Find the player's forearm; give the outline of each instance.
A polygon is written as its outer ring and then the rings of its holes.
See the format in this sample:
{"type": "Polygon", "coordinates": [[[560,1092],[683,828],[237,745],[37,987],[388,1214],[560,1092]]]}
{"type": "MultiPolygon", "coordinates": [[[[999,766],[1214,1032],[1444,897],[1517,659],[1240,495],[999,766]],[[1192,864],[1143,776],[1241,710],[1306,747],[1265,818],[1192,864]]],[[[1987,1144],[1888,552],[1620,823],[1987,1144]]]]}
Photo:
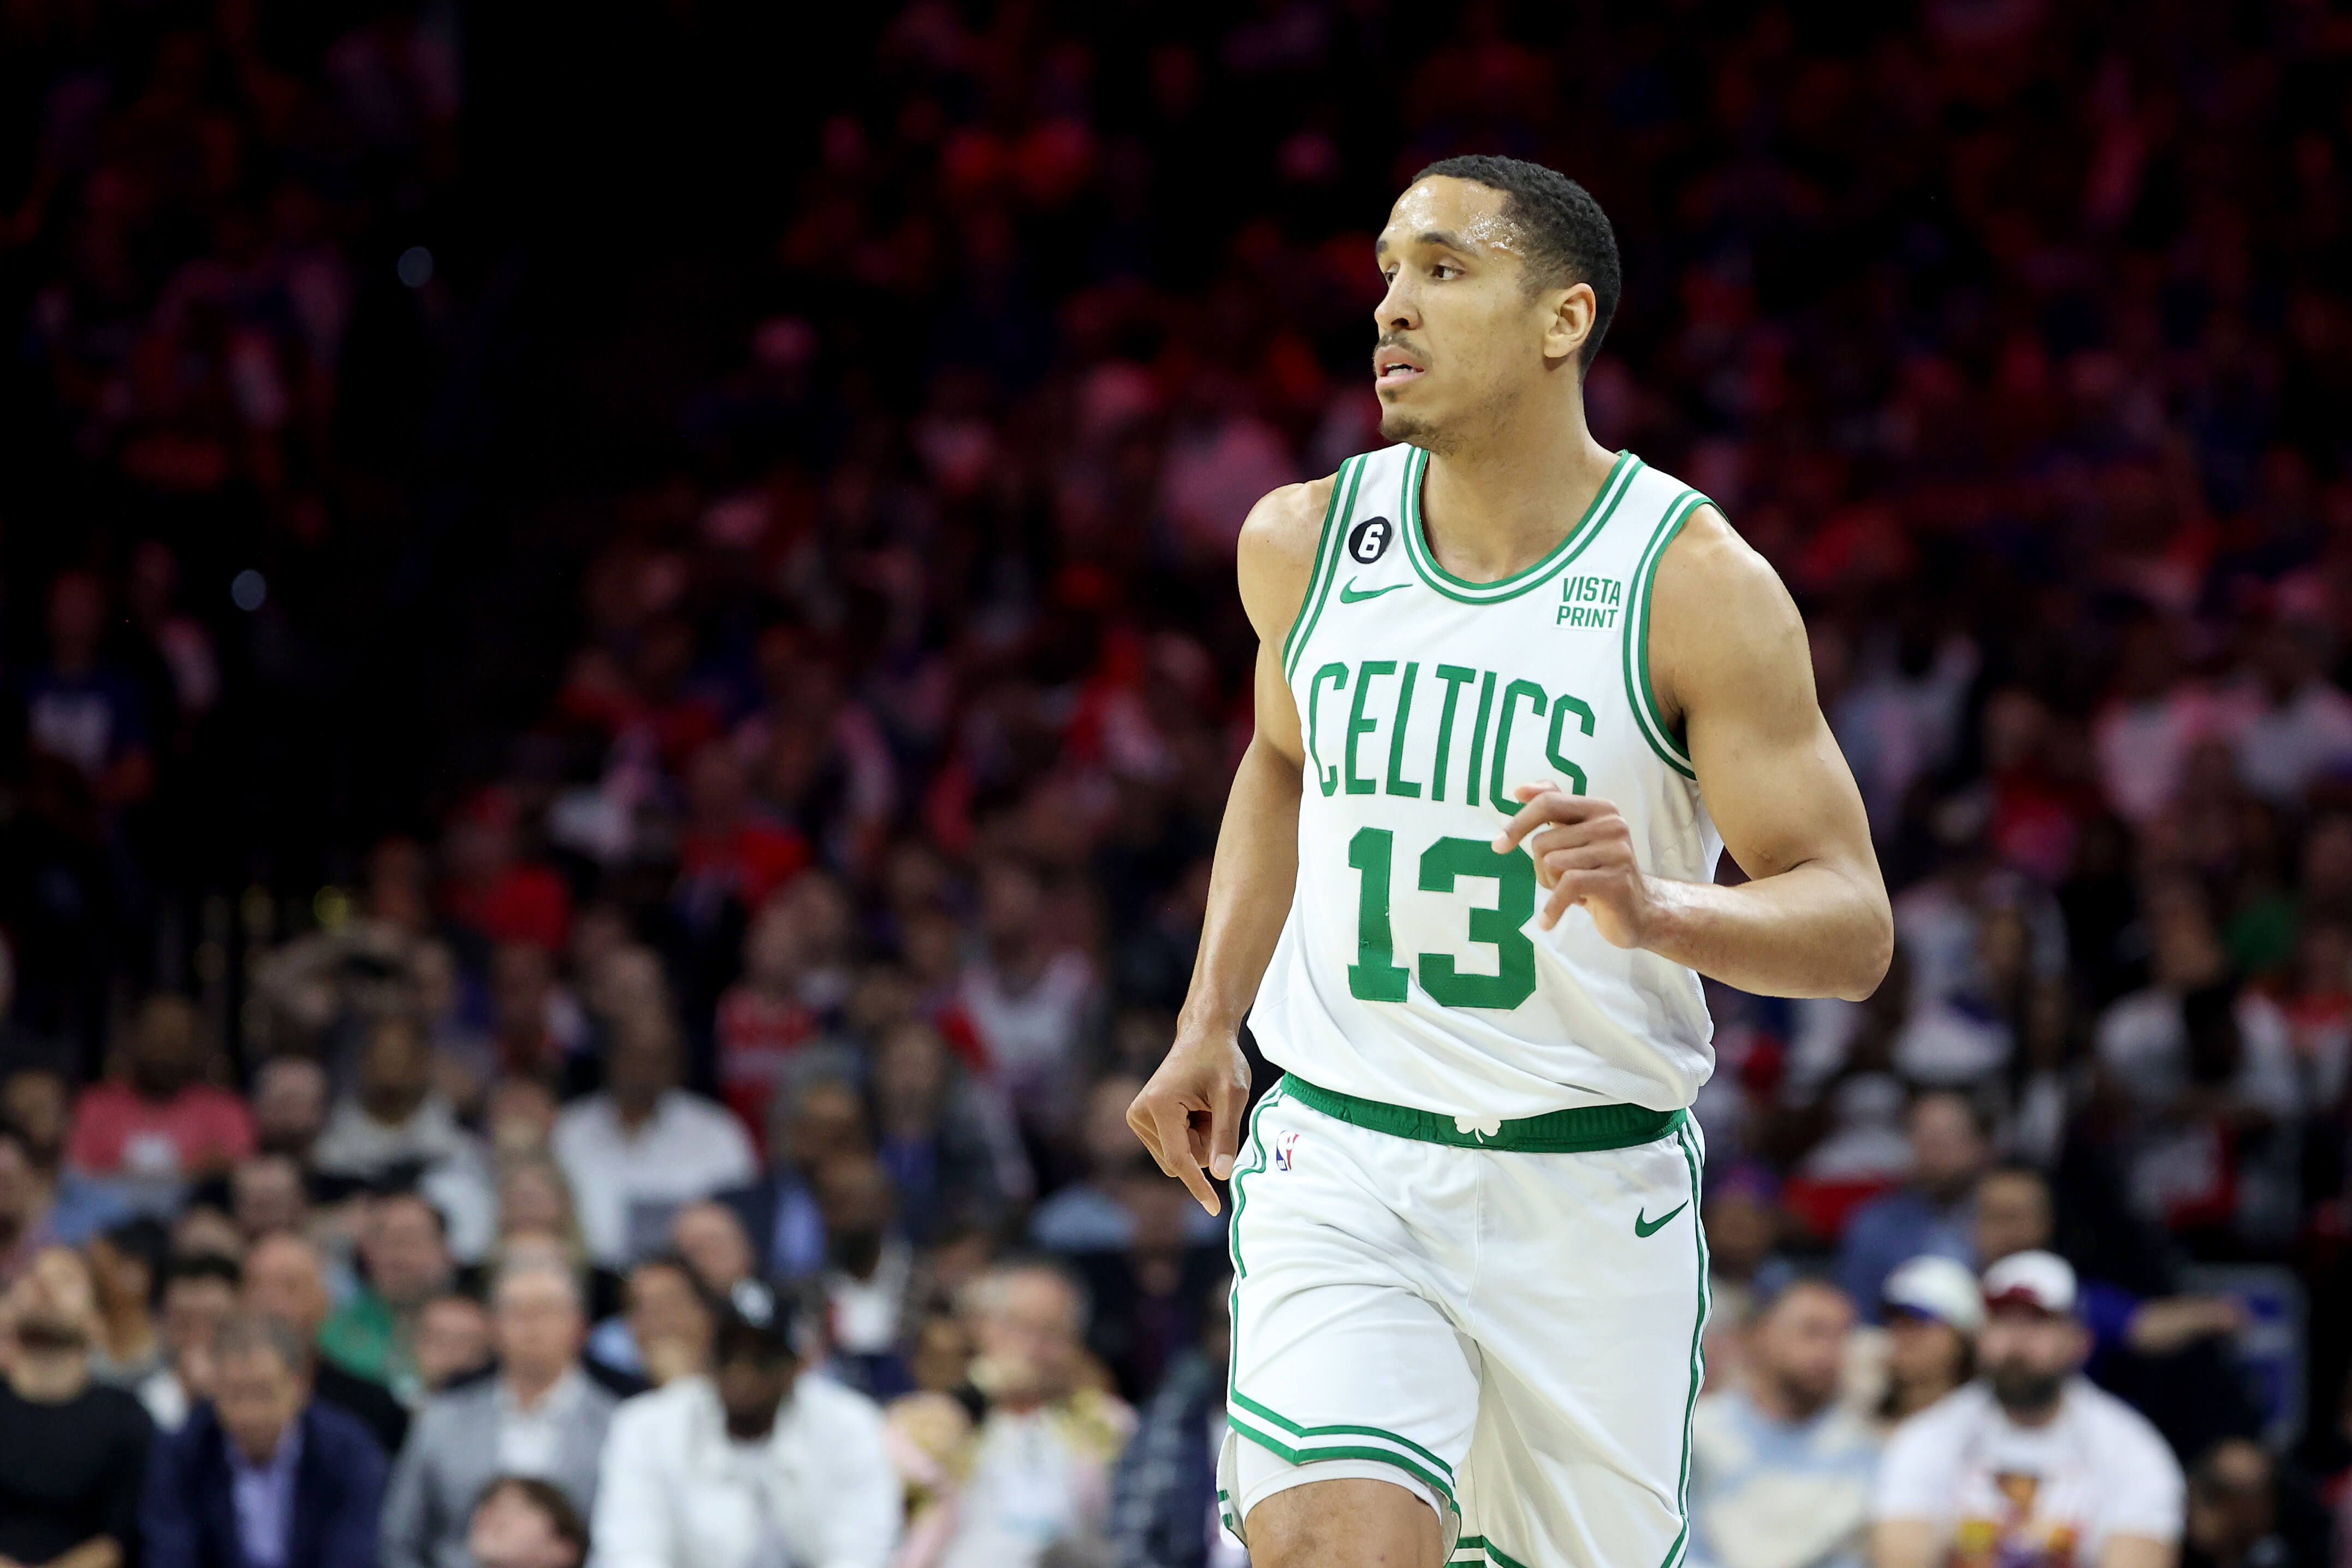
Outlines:
{"type": "Polygon", "coordinates": [[[1718,981],[1753,994],[1789,997],[1838,997],[1858,1001],[1874,991],[1891,959],[1893,935],[1886,898],[1875,879],[1817,862],[1733,887],[1656,878],[1647,878],[1650,910],[1641,946],[1718,981]]]}
{"type": "Polygon", "coordinates": [[[1220,832],[1201,941],[1178,1029],[1180,1040],[1202,1034],[1228,1035],[1238,1027],[1255,998],[1289,911],[1297,869],[1297,841],[1301,784],[1299,766],[1261,737],[1253,740],[1237,768],[1220,832]]]}

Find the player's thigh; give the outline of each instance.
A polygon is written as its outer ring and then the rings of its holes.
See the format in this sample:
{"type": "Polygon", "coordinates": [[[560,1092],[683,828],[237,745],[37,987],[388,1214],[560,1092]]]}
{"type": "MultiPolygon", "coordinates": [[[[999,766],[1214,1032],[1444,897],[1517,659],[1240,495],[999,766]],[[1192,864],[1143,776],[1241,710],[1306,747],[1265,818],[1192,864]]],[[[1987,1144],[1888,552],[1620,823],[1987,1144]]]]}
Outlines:
{"type": "Polygon", "coordinates": [[[1482,1406],[1464,1492],[1468,1535],[1483,1542],[1490,1568],[1547,1563],[1576,1568],[1669,1568],[1686,1550],[1689,1423],[1700,1379],[1706,1270],[1697,1201],[1701,1144],[1687,1127],[1655,1144],[1586,1155],[1497,1157],[1481,1203],[1481,1279],[1472,1321],[1482,1356],[1482,1406]]]}
{"type": "Polygon", "coordinates": [[[1373,1479],[1352,1478],[1308,1483],[1268,1497],[1250,1512],[1247,1523],[1252,1568],[1361,1568],[1367,1564],[1394,1564],[1398,1568],[1439,1568],[1446,1545],[1436,1516],[1423,1499],[1402,1488],[1373,1479]]]}
{"type": "MultiPolygon", "coordinates": [[[[1457,1472],[1468,1451],[1479,1398],[1474,1353],[1440,1301],[1468,1287],[1416,1239],[1432,1207],[1459,1204],[1464,1232],[1472,1228],[1476,1178],[1460,1151],[1417,1144],[1347,1125],[1279,1097],[1278,1088],[1258,1113],[1235,1180],[1234,1356],[1227,1414],[1237,1437],[1290,1468],[1336,1460],[1393,1474],[1405,1494],[1425,1497],[1451,1527],[1457,1472]],[[1410,1226],[1400,1211],[1410,1204],[1417,1216],[1410,1226]]],[[[1298,1477],[1265,1480],[1254,1462],[1256,1496],[1228,1499],[1236,1514],[1298,1477]]]]}

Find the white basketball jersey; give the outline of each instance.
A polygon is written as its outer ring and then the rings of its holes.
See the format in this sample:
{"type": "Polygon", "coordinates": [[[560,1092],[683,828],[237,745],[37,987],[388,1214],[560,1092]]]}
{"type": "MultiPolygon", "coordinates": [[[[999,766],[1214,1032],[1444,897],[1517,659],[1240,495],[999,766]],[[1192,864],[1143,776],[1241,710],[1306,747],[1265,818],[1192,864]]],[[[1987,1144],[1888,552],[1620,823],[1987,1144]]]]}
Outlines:
{"type": "Polygon", "coordinates": [[[1629,825],[1640,867],[1664,878],[1711,882],[1721,846],[1683,747],[1660,718],[1646,674],[1648,598],[1659,556],[1703,496],[1622,453],[1589,510],[1543,559],[1498,582],[1469,583],[1439,567],[1424,538],[1418,499],[1429,454],[1402,444],[1349,460],[1338,473],[1308,590],[1282,653],[1306,743],[1295,900],[1250,1019],[1267,1058],[1325,1089],[1483,1123],[1616,1102],[1664,1111],[1687,1106],[1712,1070],[1711,1025],[1696,973],[1662,956],[1611,946],[1579,907],[1547,933],[1533,918],[1542,896],[1528,853],[1495,854],[1489,841],[1517,809],[1513,787],[1543,779],[1613,802],[1629,825]]]}

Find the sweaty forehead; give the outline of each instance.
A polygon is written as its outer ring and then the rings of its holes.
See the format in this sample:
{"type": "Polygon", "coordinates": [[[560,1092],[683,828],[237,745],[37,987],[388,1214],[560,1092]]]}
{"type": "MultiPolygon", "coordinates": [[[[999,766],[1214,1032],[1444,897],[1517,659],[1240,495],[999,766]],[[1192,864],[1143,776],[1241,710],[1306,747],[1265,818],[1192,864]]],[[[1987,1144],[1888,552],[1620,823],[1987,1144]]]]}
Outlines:
{"type": "Polygon", "coordinates": [[[1388,223],[1377,239],[1376,251],[1385,253],[1416,243],[1440,244],[1470,252],[1519,252],[1517,227],[1507,215],[1508,194],[1475,182],[1447,176],[1435,176],[1410,185],[1392,206],[1388,223]]]}

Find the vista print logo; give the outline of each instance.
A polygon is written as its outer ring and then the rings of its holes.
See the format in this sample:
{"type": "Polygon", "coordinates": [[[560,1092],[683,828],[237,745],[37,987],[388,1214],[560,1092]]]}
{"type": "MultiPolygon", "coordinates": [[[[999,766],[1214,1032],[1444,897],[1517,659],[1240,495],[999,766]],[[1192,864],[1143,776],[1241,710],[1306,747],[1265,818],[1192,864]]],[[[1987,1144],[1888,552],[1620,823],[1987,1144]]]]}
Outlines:
{"type": "Polygon", "coordinates": [[[1391,521],[1384,517],[1373,517],[1359,524],[1350,531],[1347,542],[1348,552],[1359,564],[1370,565],[1381,558],[1392,541],[1395,530],[1391,521]]]}

